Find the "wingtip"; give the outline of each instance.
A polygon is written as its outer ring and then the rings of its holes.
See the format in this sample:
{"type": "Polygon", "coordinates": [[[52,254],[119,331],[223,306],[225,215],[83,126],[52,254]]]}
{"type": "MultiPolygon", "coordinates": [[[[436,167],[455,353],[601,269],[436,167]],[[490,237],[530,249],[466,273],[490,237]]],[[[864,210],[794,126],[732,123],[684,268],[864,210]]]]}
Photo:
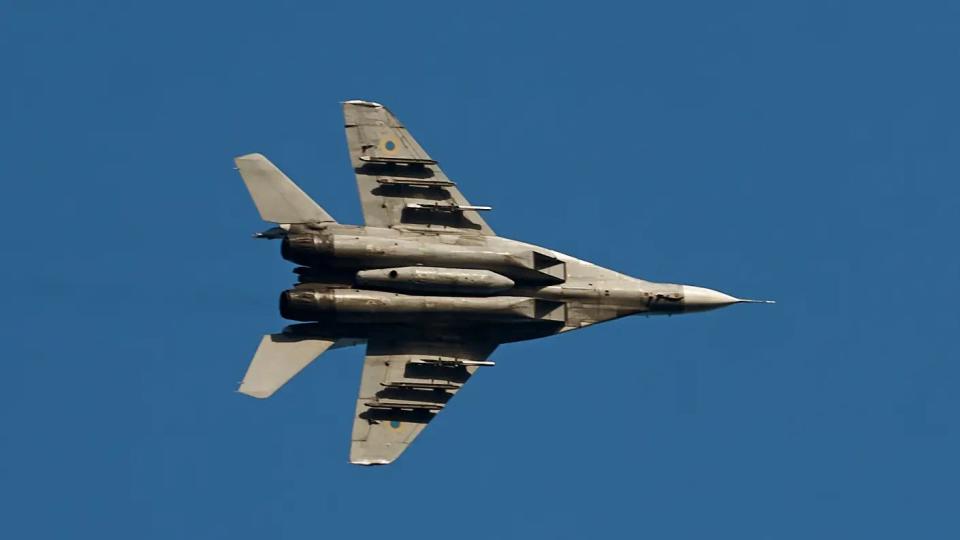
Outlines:
{"type": "Polygon", "coordinates": [[[376,108],[383,108],[382,104],[376,102],[357,99],[353,99],[351,100],[347,100],[340,103],[347,104],[363,106],[371,107],[376,108]]]}
{"type": "Polygon", "coordinates": [[[362,459],[360,460],[352,460],[351,458],[350,462],[351,464],[363,466],[380,466],[389,464],[393,461],[383,459],[375,460],[362,459]]]}
{"type": "Polygon", "coordinates": [[[252,389],[242,384],[236,391],[236,392],[258,399],[266,399],[270,397],[274,394],[274,391],[265,390],[259,389],[252,389]]]}
{"type": "Polygon", "coordinates": [[[249,153],[247,154],[241,155],[234,158],[234,163],[238,163],[241,161],[262,161],[267,159],[263,154],[257,153],[249,153]]]}

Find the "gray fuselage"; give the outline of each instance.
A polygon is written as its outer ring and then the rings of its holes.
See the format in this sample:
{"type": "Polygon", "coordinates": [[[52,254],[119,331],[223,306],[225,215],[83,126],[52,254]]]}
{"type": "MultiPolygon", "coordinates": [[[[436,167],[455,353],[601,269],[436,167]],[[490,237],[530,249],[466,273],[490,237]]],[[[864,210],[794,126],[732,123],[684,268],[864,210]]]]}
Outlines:
{"type": "Polygon", "coordinates": [[[335,333],[366,337],[371,333],[410,331],[440,335],[448,328],[468,325],[477,332],[494,331],[513,340],[532,339],[634,314],[672,314],[705,309],[704,305],[687,305],[682,285],[651,282],[631,277],[539,246],[495,236],[451,234],[322,223],[311,225],[291,225],[282,243],[283,257],[304,266],[295,270],[300,276],[300,284],[281,295],[281,313],[285,318],[314,323],[289,327],[288,332],[317,333],[337,329],[335,333]]]}

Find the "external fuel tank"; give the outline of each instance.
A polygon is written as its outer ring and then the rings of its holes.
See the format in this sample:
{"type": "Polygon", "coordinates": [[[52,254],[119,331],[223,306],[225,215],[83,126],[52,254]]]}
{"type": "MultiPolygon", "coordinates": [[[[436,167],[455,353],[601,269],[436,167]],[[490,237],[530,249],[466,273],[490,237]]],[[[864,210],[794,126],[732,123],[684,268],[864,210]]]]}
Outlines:
{"type": "Polygon", "coordinates": [[[405,267],[365,270],[357,271],[356,280],[358,285],[375,288],[425,294],[459,294],[485,296],[507,291],[514,286],[514,280],[489,270],[410,266],[405,267]]]}

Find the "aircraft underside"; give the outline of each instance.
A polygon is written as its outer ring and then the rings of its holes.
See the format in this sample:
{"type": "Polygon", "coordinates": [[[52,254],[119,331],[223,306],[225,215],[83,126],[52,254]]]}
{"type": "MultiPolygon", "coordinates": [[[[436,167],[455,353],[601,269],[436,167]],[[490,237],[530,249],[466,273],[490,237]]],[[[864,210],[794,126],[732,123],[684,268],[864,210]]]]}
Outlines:
{"type": "Polygon", "coordinates": [[[263,337],[239,390],[257,398],[268,398],[327,349],[366,343],[366,355],[355,412],[350,461],[362,465],[388,464],[397,458],[478,369],[495,365],[488,357],[502,343],[539,338],[634,314],[671,314],[704,310],[746,301],[700,287],[649,282],[628,276],[541,247],[499,237],[480,215],[491,207],[470,204],[457,187],[389,110],[374,102],[350,101],[343,103],[349,151],[359,191],[365,226],[341,225],[262,155],[250,154],[236,158],[237,166],[262,218],[277,225],[256,237],[281,240],[281,256],[297,265],[298,284],[280,294],[279,310],[283,318],[300,322],[263,337]]]}

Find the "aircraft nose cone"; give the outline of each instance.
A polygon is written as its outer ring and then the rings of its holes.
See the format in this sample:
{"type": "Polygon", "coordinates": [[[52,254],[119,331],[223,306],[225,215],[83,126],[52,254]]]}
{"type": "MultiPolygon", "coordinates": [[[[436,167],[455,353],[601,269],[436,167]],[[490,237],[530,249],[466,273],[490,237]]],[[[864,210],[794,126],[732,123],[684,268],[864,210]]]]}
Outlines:
{"type": "Polygon", "coordinates": [[[718,291],[701,287],[686,285],[682,285],[684,311],[702,311],[721,307],[741,302],[742,300],[718,291]]]}

